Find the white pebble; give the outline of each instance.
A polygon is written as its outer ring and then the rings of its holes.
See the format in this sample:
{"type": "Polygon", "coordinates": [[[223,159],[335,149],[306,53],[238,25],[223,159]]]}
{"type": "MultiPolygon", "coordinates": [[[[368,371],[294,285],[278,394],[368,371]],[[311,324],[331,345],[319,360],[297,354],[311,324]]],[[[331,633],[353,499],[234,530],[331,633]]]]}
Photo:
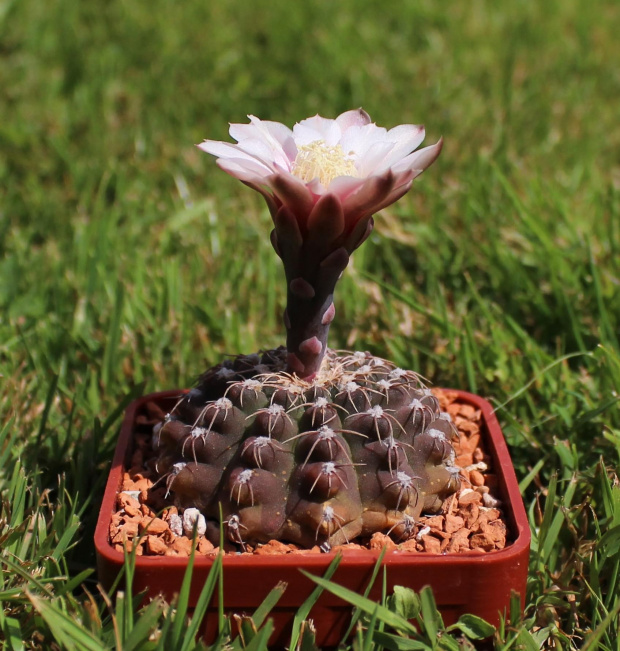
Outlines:
{"type": "Polygon", "coordinates": [[[126,495],[127,495],[132,498],[138,500],[140,494],[140,490],[126,490],[121,492],[126,495]]]}
{"type": "Polygon", "coordinates": [[[417,533],[415,537],[418,542],[421,542],[422,538],[428,534],[429,534],[431,530],[430,526],[425,526],[417,533]]]}
{"type": "Polygon", "coordinates": [[[488,467],[486,463],[484,462],[480,462],[470,465],[465,468],[467,471],[476,470],[483,472],[487,471],[488,467]]]}
{"type": "Polygon", "coordinates": [[[183,532],[189,537],[193,536],[194,527],[196,526],[196,531],[198,536],[204,535],[206,531],[206,520],[197,508],[187,508],[183,514],[183,532]]]}
{"type": "Polygon", "coordinates": [[[489,508],[494,508],[500,505],[501,503],[499,500],[493,497],[488,493],[483,493],[482,496],[482,500],[485,506],[489,508]]]}
{"type": "Polygon", "coordinates": [[[183,522],[182,517],[176,514],[171,514],[168,522],[170,529],[174,535],[179,537],[183,535],[183,522]]]}

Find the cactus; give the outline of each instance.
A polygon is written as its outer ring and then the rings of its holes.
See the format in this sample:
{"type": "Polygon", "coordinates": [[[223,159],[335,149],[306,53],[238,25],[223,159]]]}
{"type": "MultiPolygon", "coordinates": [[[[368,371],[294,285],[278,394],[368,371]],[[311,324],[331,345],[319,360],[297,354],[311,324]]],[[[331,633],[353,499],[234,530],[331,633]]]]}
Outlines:
{"type": "Polygon", "coordinates": [[[400,198],[410,189],[413,179],[434,162],[441,150],[442,141],[415,152],[424,137],[424,127],[404,124],[389,131],[376,126],[362,109],[346,112],[331,121],[316,115],[290,128],[251,117],[250,125],[231,124],[230,133],[239,144],[206,141],[198,147],[216,156],[219,166],[263,195],[273,218],[272,245],[283,262],[287,284],[287,305],[283,319],[287,332],[286,348],[232,358],[205,372],[195,388],[181,398],[154,433],[158,469],[181,509],[198,509],[207,517],[206,534],[215,542],[223,525],[230,541],[242,546],[278,539],[305,546],[340,544],[381,531],[399,540],[407,538],[421,513],[439,511],[445,498],[458,488],[459,481],[451,443],[457,431],[417,375],[367,353],[337,354],[327,348],[328,331],[335,314],[332,294],[354,251],[373,229],[373,214],[400,198]]]}
{"type": "Polygon", "coordinates": [[[220,510],[229,541],[242,546],[278,539],[304,546],[344,544],[358,537],[367,538],[379,530],[398,540],[405,539],[422,512],[438,512],[445,498],[458,488],[459,480],[451,442],[458,433],[448,415],[439,411],[438,401],[413,372],[399,369],[389,362],[366,353],[340,354],[328,350],[319,373],[310,383],[286,372],[286,350],[282,348],[257,355],[248,355],[225,361],[204,374],[195,388],[181,398],[166,419],[155,428],[154,441],[158,456],[157,466],[180,508],[199,508],[207,518],[207,533],[214,543],[218,540],[220,510]]]}

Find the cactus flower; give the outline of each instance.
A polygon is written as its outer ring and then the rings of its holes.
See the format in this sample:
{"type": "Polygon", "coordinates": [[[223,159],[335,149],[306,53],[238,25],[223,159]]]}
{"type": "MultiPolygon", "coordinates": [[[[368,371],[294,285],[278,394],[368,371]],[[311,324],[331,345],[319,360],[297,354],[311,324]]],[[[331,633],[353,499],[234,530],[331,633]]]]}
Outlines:
{"type": "Polygon", "coordinates": [[[419,125],[400,125],[388,130],[373,123],[365,110],[346,111],[333,120],[317,115],[297,123],[292,130],[278,122],[262,121],[251,115],[249,124],[230,124],[230,134],[238,144],[206,140],[197,147],[217,157],[217,164],[228,173],[262,194],[268,204],[274,223],[271,240],[284,265],[288,284],[287,307],[283,317],[287,332],[289,371],[308,381],[317,373],[326,350],[329,326],[335,315],[333,292],[337,281],[347,265],[351,254],[369,235],[373,227],[373,214],[396,201],[410,189],[413,180],[435,161],[442,149],[442,141],[415,151],[425,137],[424,127],[419,125]]]}
{"type": "Polygon", "coordinates": [[[317,115],[297,123],[292,130],[279,122],[263,121],[251,115],[249,124],[230,124],[230,134],[238,144],[206,140],[197,147],[216,156],[218,165],[227,172],[263,194],[273,215],[285,206],[295,218],[304,236],[318,220],[317,206],[338,203],[342,217],[334,229],[340,235],[353,229],[358,222],[396,201],[410,189],[413,180],[435,161],[442,149],[442,141],[414,152],[426,136],[424,127],[419,125],[400,125],[388,130],[373,123],[365,111],[359,109],[345,112],[332,120],[317,115]]]}

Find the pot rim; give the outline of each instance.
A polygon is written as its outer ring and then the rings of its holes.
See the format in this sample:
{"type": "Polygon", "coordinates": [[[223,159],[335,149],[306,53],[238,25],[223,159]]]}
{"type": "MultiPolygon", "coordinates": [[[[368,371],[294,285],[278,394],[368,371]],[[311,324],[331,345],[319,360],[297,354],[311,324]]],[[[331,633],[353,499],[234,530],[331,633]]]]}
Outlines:
{"type": "MultiPolygon", "coordinates": [[[[481,396],[457,389],[440,388],[444,391],[457,393],[459,398],[473,405],[481,410],[485,427],[485,443],[493,461],[495,472],[500,479],[500,488],[505,516],[513,540],[504,549],[487,552],[469,552],[449,554],[438,554],[392,550],[385,553],[383,564],[392,565],[413,563],[430,567],[448,563],[455,566],[468,565],[483,565],[487,567],[505,563],[513,557],[518,557],[530,546],[531,538],[529,523],[508,449],[492,405],[481,396]]],[[[94,537],[96,551],[100,559],[117,566],[123,566],[125,554],[115,549],[109,541],[109,527],[122,477],[126,452],[131,442],[136,412],[145,402],[169,399],[185,394],[188,390],[168,390],[148,394],[131,402],[126,411],[105,489],[94,537]]],[[[305,569],[326,568],[339,552],[331,551],[323,554],[242,555],[224,554],[223,565],[232,567],[257,566],[263,568],[290,566],[305,569]]],[[[348,550],[342,553],[340,567],[367,569],[378,561],[381,551],[370,550],[348,550]]],[[[158,567],[185,568],[188,563],[188,557],[155,556],[135,556],[136,569],[154,570],[158,567]]],[[[216,557],[194,554],[194,569],[211,567],[216,557]]]]}

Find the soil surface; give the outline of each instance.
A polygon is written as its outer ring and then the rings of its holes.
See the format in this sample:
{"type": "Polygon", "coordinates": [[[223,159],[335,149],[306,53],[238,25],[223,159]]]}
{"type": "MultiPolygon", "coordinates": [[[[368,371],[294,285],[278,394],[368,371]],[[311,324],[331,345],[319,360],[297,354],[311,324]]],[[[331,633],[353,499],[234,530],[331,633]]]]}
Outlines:
{"type": "MultiPolygon", "coordinates": [[[[442,513],[422,517],[412,529],[408,539],[394,540],[384,533],[376,533],[368,540],[357,540],[330,549],[334,551],[387,548],[404,552],[439,554],[463,553],[478,554],[503,549],[507,543],[507,530],[500,503],[496,496],[497,480],[481,434],[481,413],[473,406],[458,399],[458,393],[435,390],[442,409],[450,414],[460,433],[459,439],[453,444],[457,455],[456,465],[461,468],[461,488],[445,502],[442,513]]],[[[109,527],[110,543],[119,551],[136,549],[137,555],[190,556],[193,538],[178,531],[178,511],[156,471],[151,446],[152,425],[164,419],[164,412],[154,403],[149,403],[146,412],[137,416],[130,467],[125,471],[109,527]]],[[[247,544],[244,552],[230,542],[225,544],[224,553],[248,555],[319,554],[328,551],[317,546],[307,549],[275,540],[253,548],[247,544]]],[[[214,556],[221,550],[201,535],[196,541],[197,554],[214,556]]]]}

